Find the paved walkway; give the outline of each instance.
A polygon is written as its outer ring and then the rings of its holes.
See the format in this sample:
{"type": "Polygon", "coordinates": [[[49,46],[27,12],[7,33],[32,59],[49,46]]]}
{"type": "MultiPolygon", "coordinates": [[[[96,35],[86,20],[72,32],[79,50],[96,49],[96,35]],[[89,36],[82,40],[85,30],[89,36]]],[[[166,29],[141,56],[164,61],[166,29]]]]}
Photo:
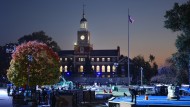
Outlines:
{"type": "Polygon", "coordinates": [[[7,94],[7,90],[5,89],[0,88],[0,107],[12,107],[12,98],[10,95],[10,98],[7,94]]]}

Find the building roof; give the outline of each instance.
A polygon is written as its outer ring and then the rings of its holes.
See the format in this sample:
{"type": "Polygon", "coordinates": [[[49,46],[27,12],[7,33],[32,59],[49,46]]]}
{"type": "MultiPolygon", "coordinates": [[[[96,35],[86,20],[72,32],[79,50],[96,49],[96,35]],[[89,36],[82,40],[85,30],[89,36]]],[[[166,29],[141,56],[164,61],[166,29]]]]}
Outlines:
{"type": "Polygon", "coordinates": [[[92,50],[90,54],[90,56],[118,56],[118,50],[92,50]]]}
{"type": "Polygon", "coordinates": [[[74,55],[74,50],[62,50],[58,52],[58,54],[59,56],[63,56],[74,55]]]}
{"type": "Polygon", "coordinates": [[[83,17],[80,22],[85,22],[86,21],[87,23],[87,19],[83,17]]]}
{"type": "MultiPolygon", "coordinates": [[[[91,50],[90,55],[91,56],[118,56],[118,50],[116,49],[112,49],[114,50],[91,50]]],[[[74,50],[63,50],[57,53],[59,54],[57,55],[61,56],[65,56],[74,55],[74,50]]]]}

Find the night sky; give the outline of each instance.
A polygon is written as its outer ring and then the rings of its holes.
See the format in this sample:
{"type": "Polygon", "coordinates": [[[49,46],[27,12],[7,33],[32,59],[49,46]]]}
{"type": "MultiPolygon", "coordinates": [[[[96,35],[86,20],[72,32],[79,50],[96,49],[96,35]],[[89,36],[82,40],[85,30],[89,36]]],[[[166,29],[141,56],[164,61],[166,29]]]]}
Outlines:
{"type": "Polygon", "coordinates": [[[156,57],[156,61],[159,65],[163,65],[166,58],[170,57],[172,53],[176,51],[175,45],[175,41],[179,33],[173,33],[171,30],[164,28],[164,17],[166,10],[172,9],[175,2],[182,4],[187,2],[187,0],[0,0],[0,46],[3,46],[7,43],[16,42],[20,37],[39,31],[43,30],[47,35],[53,38],[63,50],[73,50],[74,46],[73,45],[77,40],[77,30],[79,30],[80,19],[82,18],[82,8],[85,3],[85,15],[88,22],[88,29],[91,33],[91,43],[94,49],[116,49],[119,45],[121,49],[121,54],[127,55],[127,51],[128,21],[128,7],[130,11],[130,16],[136,21],[132,24],[130,24],[130,58],[133,58],[134,56],[141,55],[147,60],[149,55],[152,54],[156,57]]]}

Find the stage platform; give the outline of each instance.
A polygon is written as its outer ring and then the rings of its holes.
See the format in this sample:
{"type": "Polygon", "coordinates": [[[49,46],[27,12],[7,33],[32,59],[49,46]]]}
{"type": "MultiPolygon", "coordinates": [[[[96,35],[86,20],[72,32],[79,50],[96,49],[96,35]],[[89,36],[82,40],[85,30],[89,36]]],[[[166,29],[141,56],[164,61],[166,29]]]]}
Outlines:
{"type": "MultiPolygon", "coordinates": [[[[179,100],[169,100],[168,101],[167,96],[148,96],[148,100],[145,100],[145,96],[144,95],[142,96],[137,96],[137,99],[135,107],[190,107],[190,96],[181,96],[179,100]]],[[[109,107],[114,107],[114,105],[118,107],[124,107],[126,105],[128,105],[128,107],[134,107],[134,103],[130,102],[131,101],[131,97],[127,97],[129,96],[125,97],[117,97],[114,99],[110,101],[109,102],[109,107]],[[123,104],[124,106],[122,106],[123,104]],[[132,106],[129,106],[130,105],[132,106]]]]}

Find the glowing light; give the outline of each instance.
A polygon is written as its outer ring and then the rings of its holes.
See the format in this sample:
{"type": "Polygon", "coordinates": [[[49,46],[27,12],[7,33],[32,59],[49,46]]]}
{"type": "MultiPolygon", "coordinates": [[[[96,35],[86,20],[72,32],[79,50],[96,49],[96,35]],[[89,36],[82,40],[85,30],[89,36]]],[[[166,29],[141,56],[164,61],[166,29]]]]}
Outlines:
{"type": "Polygon", "coordinates": [[[7,93],[6,91],[1,89],[0,92],[1,97],[3,94],[3,96],[8,94],[7,93]]]}
{"type": "Polygon", "coordinates": [[[97,75],[101,75],[100,71],[99,73],[98,71],[97,75]]]}

